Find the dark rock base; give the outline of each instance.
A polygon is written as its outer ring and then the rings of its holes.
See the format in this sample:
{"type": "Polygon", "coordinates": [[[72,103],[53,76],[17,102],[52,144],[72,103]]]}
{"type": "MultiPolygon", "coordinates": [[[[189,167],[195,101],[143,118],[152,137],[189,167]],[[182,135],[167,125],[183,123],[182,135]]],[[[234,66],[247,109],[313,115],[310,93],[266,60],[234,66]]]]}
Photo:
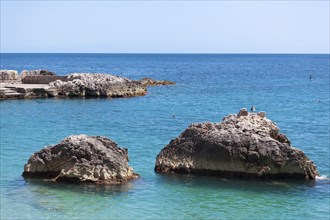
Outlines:
{"type": "Polygon", "coordinates": [[[225,178],[240,179],[240,178],[245,179],[259,179],[257,180],[263,179],[267,180],[268,179],[276,180],[281,179],[303,180],[304,180],[305,176],[306,175],[300,174],[281,173],[275,174],[265,174],[261,176],[257,175],[253,173],[233,172],[226,171],[210,170],[205,170],[207,169],[202,170],[198,169],[199,170],[189,170],[181,168],[179,169],[168,169],[164,170],[159,167],[155,166],[155,172],[161,174],[175,173],[178,174],[187,174],[207,176],[213,176],[225,178]]]}
{"type": "Polygon", "coordinates": [[[136,179],[140,177],[138,174],[134,173],[134,174],[130,179],[122,180],[109,180],[105,181],[101,180],[97,182],[93,181],[89,181],[87,180],[83,182],[78,178],[58,177],[60,173],[61,172],[35,172],[37,173],[25,172],[25,170],[22,174],[23,177],[27,179],[27,178],[34,179],[43,179],[52,180],[58,182],[62,182],[76,184],[101,184],[99,185],[108,184],[114,185],[118,184],[122,184],[125,182],[136,179]]]}

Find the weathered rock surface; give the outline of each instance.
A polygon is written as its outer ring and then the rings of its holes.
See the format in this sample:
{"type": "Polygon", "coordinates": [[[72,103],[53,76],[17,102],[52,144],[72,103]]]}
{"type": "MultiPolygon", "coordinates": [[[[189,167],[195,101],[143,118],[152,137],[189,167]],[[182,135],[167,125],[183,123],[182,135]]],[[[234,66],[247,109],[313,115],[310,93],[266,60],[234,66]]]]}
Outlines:
{"type": "MultiPolygon", "coordinates": [[[[37,83],[47,80],[50,78],[62,78],[66,81],[56,80],[47,84],[32,84],[28,83],[20,84],[0,84],[0,99],[21,98],[35,98],[58,97],[123,97],[140,96],[145,95],[147,91],[146,86],[141,84],[140,82],[108,74],[76,73],[67,76],[39,75],[32,76],[26,75],[22,80],[29,78],[37,83]],[[47,79],[40,79],[35,77],[47,77],[47,79]]],[[[44,74],[40,70],[38,74],[44,74]]],[[[44,73],[48,74],[49,72],[44,73]]]]}
{"type": "Polygon", "coordinates": [[[10,70],[4,70],[3,78],[17,78],[17,80],[6,82],[0,80],[0,100],[7,99],[35,98],[58,97],[123,97],[142,96],[146,94],[147,90],[146,86],[153,85],[170,85],[175,83],[166,80],[158,81],[149,78],[145,78],[139,81],[132,80],[125,78],[109,74],[93,73],[75,73],[65,76],[58,76],[54,73],[46,70],[34,70],[30,71],[24,70],[19,76],[15,70],[13,74],[10,70]]]}
{"type": "MultiPolygon", "coordinates": [[[[25,99],[32,98],[43,98],[50,97],[54,96],[54,92],[48,85],[40,84],[0,84],[0,100],[7,99],[22,99],[27,98],[25,99]]],[[[57,93],[56,89],[55,93],[57,93]]]]}
{"type": "Polygon", "coordinates": [[[138,81],[142,83],[142,85],[149,86],[165,85],[172,85],[176,83],[166,80],[156,80],[149,78],[144,78],[138,81]]]}
{"type": "Polygon", "coordinates": [[[125,78],[120,77],[107,74],[74,73],[68,76],[68,82],[63,82],[60,80],[50,83],[51,87],[58,89],[59,95],[73,97],[71,96],[84,97],[121,97],[140,96],[146,94],[146,87],[139,82],[125,78]]]}
{"type": "Polygon", "coordinates": [[[283,134],[279,133],[279,128],[271,121],[265,117],[265,111],[259,114],[249,113],[245,110],[241,110],[238,115],[229,115],[223,118],[222,123],[200,123],[191,125],[177,138],[171,141],[157,156],[156,161],[155,171],[165,173],[170,172],[215,175],[226,177],[278,178],[309,179],[314,179],[319,175],[316,167],[310,159],[301,151],[291,146],[289,139],[283,134]]]}
{"type": "Polygon", "coordinates": [[[23,78],[27,76],[55,76],[57,75],[53,72],[47,70],[43,70],[42,69],[38,70],[33,70],[27,71],[29,70],[23,70],[21,73],[21,77],[23,78]]]}
{"type": "Polygon", "coordinates": [[[17,71],[15,70],[0,70],[0,82],[13,83],[20,83],[20,77],[17,71]]]}
{"type": "Polygon", "coordinates": [[[25,76],[25,77],[21,79],[23,85],[24,84],[48,84],[57,80],[60,80],[66,82],[68,77],[66,76],[48,75],[35,75],[33,76],[25,76]]]}
{"type": "Polygon", "coordinates": [[[63,139],[60,143],[53,146],[49,146],[33,154],[24,167],[23,177],[42,178],[50,178],[56,181],[85,182],[89,182],[101,184],[119,184],[138,177],[138,175],[134,173],[132,169],[128,164],[128,154],[127,149],[118,147],[116,143],[105,137],[80,135],[74,135],[63,139]]]}

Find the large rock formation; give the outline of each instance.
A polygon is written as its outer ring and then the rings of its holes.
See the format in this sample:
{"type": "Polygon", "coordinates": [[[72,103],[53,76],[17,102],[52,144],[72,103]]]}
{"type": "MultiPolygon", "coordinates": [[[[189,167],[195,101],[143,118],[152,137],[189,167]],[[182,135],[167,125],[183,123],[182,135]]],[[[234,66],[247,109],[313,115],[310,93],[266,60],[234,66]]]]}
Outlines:
{"type": "Polygon", "coordinates": [[[79,73],[75,73],[68,76],[68,82],[63,82],[60,80],[50,83],[50,86],[57,89],[59,95],[73,97],[71,96],[84,97],[92,96],[97,97],[123,97],[138,96],[145,95],[147,90],[145,86],[140,83],[140,82],[108,74],[101,74],[79,73]]]}
{"type": "Polygon", "coordinates": [[[128,165],[128,154],[127,149],[118,147],[116,143],[107,138],[98,136],[74,135],[66,138],[56,145],[47,147],[33,154],[28,161],[24,168],[23,177],[44,178],[50,178],[56,181],[89,182],[104,184],[119,184],[138,177],[128,165]]]}
{"type": "Polygon", "coordinates": [[[171,85],[175,84],[174,82],[166,80],[156,80],[149,78],[144,78],[138,81],[141,82],[143,85],[148,86],[166,85],[171,85]]]}
{"type": "Polygon", "coordinates": [[[244,108],[236,115],[229,115],[223,118],[222,123],[200,123],[191,125],[177,138],[171,141],[157,156],[155,168],[156,172],[162,172],[195,173],[199,174],[216,175],[226,177],[278,178],[309,179],[314,179],[319,175],[315,165],[303,152],[291,146],[289,139],[283,134],[279,133],[279,128],[271,121],[265,117],[265,113],[248,113],[244,108]]]}

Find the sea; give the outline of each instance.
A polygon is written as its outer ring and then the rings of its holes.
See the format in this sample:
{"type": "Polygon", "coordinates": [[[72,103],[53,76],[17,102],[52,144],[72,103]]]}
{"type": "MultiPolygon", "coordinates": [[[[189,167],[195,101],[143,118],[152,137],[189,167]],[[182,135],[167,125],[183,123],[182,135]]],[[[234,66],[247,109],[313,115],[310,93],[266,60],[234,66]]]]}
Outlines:
{"type": "Polygon", "coordinates": [[[139,97],[125,98],[58,98],[15,100],[0,100],[1,114],[1,147],[1,219],[218,219],[330,219],[330,187],[330,145],[329,140],[330,86],[329,54],[6,54],[2,53],[0,69],[26,70],[45,69],[61,75],[78,72],[93,73],[107,73],[137,80],[146,77],[177,82],[172,86],[148,87],[147,95],[139,97]],[[317,166],[321,176],[313,181],[266,180],[249,180],[189,175],[169,174],[158,174],[154,172],[155,159],[160,150],[187,128],[190,124],[200,122],[220,122],[225,115],[238,113],[241,108],[249,109],[253,104],[257,111],[266,111],[266,117],[274,121],[290,140],[293,146],[302,150],[317,166]],[[142,177],[123,185],[81,185],[57,183],[42,180],[24,179],[21,174],[25,165],[32,154],[46,146],[56,144],[66,137],[75,134],[100,135],[110,138],[120,146],[128,149],[130,166],[142,177]]]}

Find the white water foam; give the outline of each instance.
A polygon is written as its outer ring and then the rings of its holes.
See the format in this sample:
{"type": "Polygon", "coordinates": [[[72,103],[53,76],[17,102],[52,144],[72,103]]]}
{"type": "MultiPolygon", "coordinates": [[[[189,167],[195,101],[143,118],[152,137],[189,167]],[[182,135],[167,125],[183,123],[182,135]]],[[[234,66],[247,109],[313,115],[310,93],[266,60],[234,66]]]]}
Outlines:
{"type": "Polygon", "coordinates": [[[322,176],[316,176],[316,178],[314,179],[319,180],[330,180],[330,178],[324,175],[320,175],[322,176]]]}

